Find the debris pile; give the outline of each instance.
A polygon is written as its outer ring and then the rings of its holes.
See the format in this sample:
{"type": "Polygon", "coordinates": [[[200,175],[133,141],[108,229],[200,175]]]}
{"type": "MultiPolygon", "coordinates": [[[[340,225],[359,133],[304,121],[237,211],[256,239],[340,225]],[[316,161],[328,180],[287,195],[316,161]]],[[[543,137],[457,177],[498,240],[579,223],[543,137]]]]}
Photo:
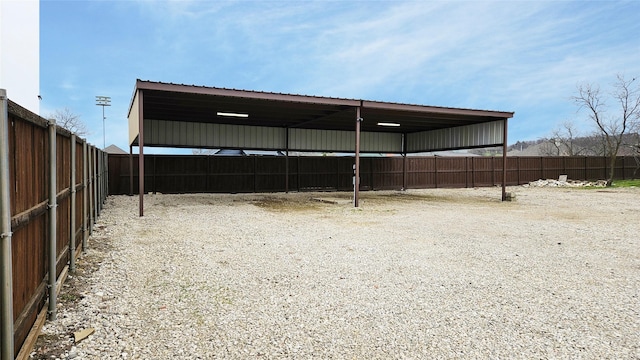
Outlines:
{"type": "Polygon", "coordinates": [[[589,181],[575,180],[569,180],[563,181],[551,179],[539,179],[539,180],[531,182],[522,186],[527,187],[606,187],[607,183],[606,180],[589,181]]]}

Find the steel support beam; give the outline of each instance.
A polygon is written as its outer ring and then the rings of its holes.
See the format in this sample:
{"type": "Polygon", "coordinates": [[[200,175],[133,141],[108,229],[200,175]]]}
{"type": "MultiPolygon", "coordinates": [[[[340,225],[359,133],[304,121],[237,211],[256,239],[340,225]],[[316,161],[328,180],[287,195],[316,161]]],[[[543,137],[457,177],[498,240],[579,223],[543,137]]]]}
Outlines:
{"type": "Polygon", "coordinates": [[[356,107],[356,129],[355,133],[356,137],[355,142],[355,159],[354,190],[354,207],[359,207],[359,199],[360,177],[360,135],[361,123],[363,120],[361,116],[361,106],[356,107]]]}
{"type": "Polygon", "coordinates": [[[92,167],[93,171],[94,203],[94,212],[93,216],[92,229],[95,224],[99,215],[99,190],[98,167],[98,162],[99,160],[97,156],[98,154],[97,148],[94,146],[92,146],[92,167]]]}
{"type": "Polygon", "coordinates": [[[507,130],[508,132],[507,125],[508,119],[504,118],[503,135],[503,161],[502,168],[503,166],[502,183],[502,201],[506,201],[507,199],[506,187],[507,175],[507,153],[508,149],[507,142],[507,130]]]}
{"type": "Polygon", "coordinates": [[[104,184],[103,203],[103,205],[106,204],[106,200],[109,194],[109,186],[108,188],[109,182],[109,156],[107,152],[103,151],[104,165],[103,169],[104,177],[104,181],[103,179],[104,184]]]}
{"type": "Polygon", "coordinates": [[[70,234],[69,257],[69,270],[74,273],[76,269],[75,257],[76,243],[76,135],[72,133],[71,138],[71,179],[70,184],[71,184],[70,225],[70,234]]]}
{"type": "Polygon", "coordinates": [[[289,193],[289,127],[288,127],[286,128],[285,129],[286,133],[285,134],[285,193],[289,193]]]}
{"type": "Polygon", "coordinates": [[[139,119],[139,185],[139,215],[140,217],[144,216],[144,127],[143,94],[142,90],[138,89],[139,119]]]}
{"type": "Polygon", "coordinates": [[[129,158],[129,196],[133,196],[133,145],[130,145],[129,158]]]}
{"type": "Polygon", "coordinates": [[[93,225],[94,221],[94,186],[93,170],[94,166],[92,146],[88,144],[87,148],[88,158],[87,168],[88,174],[88,190],[87,197],[89,198],[88,217],[88,235],[92,234],[93,225]]]}
{"type": "Polygon", "coordinates": [[[11,215],[10,196],[11,192],[10,177],[9,152],[9,130],[8,107],[8,100],[5,89],[0,89],[0,199],[1,203],[0,208],[0,220],[1,262],[0,276],[1,284],[0,291],[1,311],[0,315],[1,333],[0,345],[1,359],[6,360],[14,359],[13,289],[12,260],[12,246],[11,215]]]}
{"type": "Polygon", "coordinates": [[[49,234],[48,253],[48,284],[49,294],[48,317],[51,321],[56,320],[57,316],[56,308],[57,300],[56,288],[57,268],[57,231],[56,227],[57,223],[57,190],[56,147],[56,125],[54,120],[49,123],[49,194],[48,215],[49,225],[48,230],[49,234]]]}
{"type": "Polygon", "coordinates": [[[402,172],[402,191],[405,191],[407,188],[407,154],[406,147],[407,149],[406,142],[406,135],[404,132],[402,135],[402,159],[403,157],[402,167],[403,171],[402,172]]]}
{"type": "Polygon", "coordinates": [[[89,203],[90,189],[88,183],[88,163],[89,165],[88,156],[88,147],[85,139],[83,142],[83,212],[82,217],[83,221],[82,240],[82,251],[85,252],[87,247],[87,239],[89,235],[88,230],[88,215],[89,203]]]}

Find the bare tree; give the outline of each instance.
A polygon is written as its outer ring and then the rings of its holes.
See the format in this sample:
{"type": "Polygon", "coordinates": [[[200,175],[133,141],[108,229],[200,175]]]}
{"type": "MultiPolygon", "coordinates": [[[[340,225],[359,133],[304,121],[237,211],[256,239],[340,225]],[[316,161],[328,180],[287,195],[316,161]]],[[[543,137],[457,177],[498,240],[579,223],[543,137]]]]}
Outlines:
{"type": "Polygon", "coordinates": [[[547,156],[576,156],[583,155],[586,151],[586,149],[578,144],[580,138],[577,136],[578,131],[573,121],[567,120],[558,127],[553,130],[549,138],[544,138],[540,148],[540,154],[547,156]]]}
{"type": "Polygon", "coordinates": [[[560,156],[561,152],[560,145],[556,138],[552,137],[550,138],[544,138],[542,143],[540,144],[538,152],[543,156],[560,156]]]}
{"type": "Polygon", "coordinates": [[[631,129],[635,128],[640,120],[640,87],[637,86],[636,77],[629,80],[625,79],[623,75],[618,75],[617,80],[613,85],[613,90],[610,97],[620,106],[620,112],[617,116],[608,114],[607,109],[605,96],[601,94],[600,89],[597,85],[588,84],[578,85],[578,94],[572,98],[578,107],[587,111],[589,119],[595,124],[604,141],[603,145],[605,149],[606,155],[609,159],[609,173],[607,181],[608,186],[612,184],[615,171],[615,166],[616,158],[623,140],[624,135],[631,129]]]}
{"type": "Polygon", "coordinates": [[[54,120],[58,126],[62,127],[79,136],[82,137],[89,135],[89,131],[84,123],[80,118],[80,116],[74,113],[66,107],[64,109],[60,109],[56,110],[53,114],[50,114],[46,117],[50,120],[54,120]]]}

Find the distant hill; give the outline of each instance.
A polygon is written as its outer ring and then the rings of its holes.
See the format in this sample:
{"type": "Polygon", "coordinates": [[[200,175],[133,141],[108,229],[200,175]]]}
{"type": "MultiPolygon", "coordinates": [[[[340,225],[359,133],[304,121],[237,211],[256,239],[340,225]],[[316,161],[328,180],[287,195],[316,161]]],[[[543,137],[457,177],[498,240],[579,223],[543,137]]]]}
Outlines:
{"type": "MultiPolygon", "coordinates": [[[[595,136],[574,138],[569,147],[568,141],[555,141],[552,139],[541,139],[530,141],[520,141],[508,146],[508,156],[603,156],[605,152],[602,144],[602,140],[595,136]]],[[[640,155],[640,148],[638,148],[640,141],[640,134],[635,133],[626,135],[618,155],[621,156],[627,156],[640,155]]],[[[502,154],[502,147],[493,147],[491,148],[486,148],[470,150],[470,152],[478,155],[489,156],[496,156],[502,154]]]]}

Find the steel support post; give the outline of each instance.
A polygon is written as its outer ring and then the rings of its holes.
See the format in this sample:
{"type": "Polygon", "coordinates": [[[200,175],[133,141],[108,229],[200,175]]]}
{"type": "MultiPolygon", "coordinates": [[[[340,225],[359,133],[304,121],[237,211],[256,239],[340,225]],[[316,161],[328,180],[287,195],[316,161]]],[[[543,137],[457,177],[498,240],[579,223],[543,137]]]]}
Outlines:
{"type": "Polygon", "coordinates": [[[504,118],[503,135],[503,161],[502,168],[503,166],[502,183],[502,201],[506,201],[507,199],[506,187],[507,175],[507,152],[508,148],[507,143],[507,124],[508,120],[504,118]]]}
{"type": "Polygon", "coordinates": [[[108,196],[109,192],[109,187],[108,189],[109,181],[109,157],[108,153],[104,152],[103,151],[104,163],[104,174],[105,172],[104,181],[104,194],[103,203],[106,204],[106,200],[108,196]]]}
{"type": "Polygon", "coordinates": [[[354,207],[359,207],[359,199],[360,177],[360,135],[361,123],[363,120],[361,116],[361,106],[356,107],[356,124],[355,155],[355,163],[354,186],[354,207]]]}
{"type": "Polygon", "coordinates": [[[82,217],[83,221],[82,236],[82,252],[86,251],[88,234],[88,218],[89,196],[90,192],[88,182],[88,152],[86,139],[83,143],[83,212],[82,217]]]}
{"type": "Polygon", "coordinates": [[[139,122],[139,145],[138,143],[139,149],[139,215],[140,217],[144,216],[144,122],[143,99],[143,91],[138,90],[139,118],[138,116],[139,122]]]}
{"type": "Polygon", "coordinates": [[[129,196],[133,196],[133,147],[134,146],[130,145],[129,160],[129,196]]]}
{"type": "Polygon", "coordinates": [[[74,273],[76,269],[75,259],[76,239],[76,168],[76,135],[72,133],[71,138],[71,183],[71,201],[70,208],[71,206],[70,217],[70,234],[69,257],[69,270],[74,273]]]}
{"type": "Polygon", "coordinates": [[[100,151],[96,146],[95,150],[96,160],[96,220],[100,216],[101,210],[102,186],[102,171],[101,173],[102,165],[102,161],[100,151]]]}
{"type": "Polygon", "coordinates": [[[87,168],[88,174],[88,191],[87,195],[89,199],[88,216],[88,231],[89,237],[92,233],[94,218],[94,206],[93,175],[93,155],[92,146],[89,144],[87,149],[88,155],[88,164],[87,168]]]}
{"type": "Polygon", "coordinates": [[[93,173],[94,209],[93,219],[92,226],[93,227],[97,221],[99,214],[98,204],[99,200],[99,194],[98,196],[99,188],[98,171],[97,167],[98,165],[98,161],[97,157],[98,153],[96,146],[92,146],[92,165],[93,173]]]}
{"type": "Polygon", "coordinates": [[[285,130],[286,131],[285,136],[285,193],[289,193],[289,127],[286,127],[285,130]]]}
{"type": "Polygon", "coordinates": [[[407,154],[406,147],[407,149],[406,142],[406,133],[402,133],[402,159],[403,157],[402,167],[403,171],[402,172],[402,191],[405,191],[407,188],[407,154]]]}
{"type": "Polygon", "coordinates": [[[0,199],[1,203],[0,214],[1,220],[0,224],[1,256],[2,262],[0,271],[2,272],[0,275],[2,284],[0,290],[1,312],[0,316],[1,328],[1,337],[0,341],[1,357],[2,360],[14,359],[13,292],[12,251],[11,213],[10,200],[11,189],[10,180],[9,151],[9,130],[8,107],[8,100],[5,89],[0,89],[0,199]]]}
{"type": "Polygon", "coordinates": [[[56,124],[52,120],[49,124],[49,194],[48,215],[49,224],[48,231],[49,235],[48,238],[49,242],[48,251],[48,286],[49,294],[48,317],[51,321],[56,320],[56,305],[57,301],[56,297],[57,263],[57,231],[56,227],[57,223],[57,171],[56,167],[57,163],[56,150],[56,124]]]}

